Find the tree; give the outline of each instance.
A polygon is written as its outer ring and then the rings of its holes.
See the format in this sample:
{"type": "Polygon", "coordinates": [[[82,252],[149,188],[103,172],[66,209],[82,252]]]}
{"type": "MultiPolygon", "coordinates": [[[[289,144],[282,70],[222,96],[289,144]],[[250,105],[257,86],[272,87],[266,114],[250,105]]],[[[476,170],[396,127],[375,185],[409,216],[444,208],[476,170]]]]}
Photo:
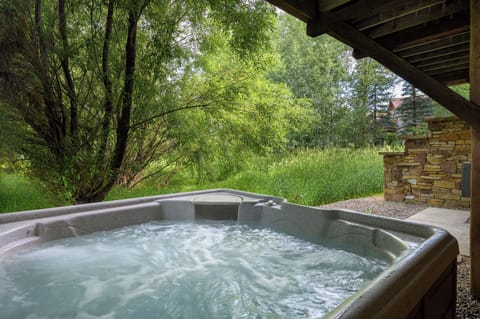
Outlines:
{"type": "Polygon", "coordinates": [[[291,144],[297,147],[320,147],[353,145],[357,147],[364,146],[382,138],[382,124],[380,120],[385,120],[387,112],[388,103],[396,78],[393,74],[373,60],[367,58],[355,62],[350,58],[351,50],[343,44],[328,36],[322,36],[314,38],[307,37],[302,23],[287,15],[281,15],[279,21],[279,36],[274,42],[283,63],[281,68],[272,72],[272,78],[289,86],[297,98],[307,99],[311,103],[310,108],[314,116],[306,121],[302,129],[297,131],[292,137],[291,144]]]}
{"type": "Polygon", "coordinates": [[[114,184],[120,174],[128,175],[128,170],[133,168],[133,174],[146,167],[152,159],[171,150],[177,142],[169,135],[167,116],[181,110],[209,107],[194,95],[189,99],[178,95],[179,88],[185,84],[181,80],[189,61],[200,53],[200,47],[209,36],[208,31],[202,31],[202,26],[213,24],[223,30],[234,53],[244,57],[265,45],[271,22],[272,9],[262,1],[188,1],[147,0],[139,1],[109,0],[75,1],[7,0],[0,3],[0,18],[3,22],[0,32],[0,103],[19,119],[27,131],[22,150],[31,163],[31,171],[53,190],[64,194],[75,202],[88,202],[102,200],[114,184]]]}
{"type": "Polygon", "coordinates": [[[397,118],[398,126],[397,134],[402,135],[419,135],[425,133],[426,129],[426,125],[424,119],[433,115],[433,105],[431,100],[425,95],[420,92],[412,85],[404,81],[403,90],[404,101],[399,106],[395,112],[395,117],[397,118]]]}
{"type": "Polygon", "coordinates": [[[384,132],[383,128],[389,125],[388,120],[388,105],[396,80],[396,76],[391,72],[375,61],[369,58],[367,58],[357,61],[352,77],[352,84],[353,90],[350,105],[352,109],[353,116],[351,120],[351,135],[349,139],[358,147],[373,143],[383,139],[384,132]]]}
{"type": "Polygon", "coordinates": [[[231,59],[232,54],[223,36],[219,34],[210,39],[215,41],[215,46],[209,45],[210,50],[204,50],[202,56],[196,59],[194,68],[203,70],[187,75],[189,86],[184,88],[182,94],[188,96],[195,94],[203,96],[205,101],[211,101],[211,106],[207,108],[189,110],[174,114],[175,138],[181,145],[174,153],[183,159],[183,164],[190,167],[197,178],[212,181],[222,180],[243,168],[246,161],[253,154],[265,155],[284,151],[288,140],[301,121],[308,117],[308,110],[304,106],[304,100],[296,99],[285,84],[275,83],[267,78],[268,72],[280,63],[278,56],[268,51],[258,52],[253,60],[231,59]]]}
{"type": "Polygon", "coordinates": [[[278,44],[277,49],[283,62],[283,67],[272,74],[272,78],[288,85],[296,97],[307,99],[312,103],[310,107],[315,116],[303,132],[298,132],[294,143],[299,146],[318,147],[324,147],[341,144],[342,128],[339,124],[348,111],[346,104],[346,92],[345,85],[348,81],[350,57],[350,49],[339,42],[328,36],[323,36],[311,38],[305,34],[304,25],[289,15],[281,15],[279,21],[279,38],[275,40],[278,44]]]}

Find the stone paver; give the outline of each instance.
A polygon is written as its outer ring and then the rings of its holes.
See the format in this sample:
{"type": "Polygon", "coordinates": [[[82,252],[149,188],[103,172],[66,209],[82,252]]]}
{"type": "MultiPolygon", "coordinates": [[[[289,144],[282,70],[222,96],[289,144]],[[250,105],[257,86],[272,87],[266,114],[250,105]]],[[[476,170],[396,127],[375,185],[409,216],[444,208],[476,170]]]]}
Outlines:
{"type": "Polygon", "coordinates": [[[456,238],[459,244],[460,254],[468,256],[470,255],[470,247],[469,240],[470,242],[469,229],[470,225],[468,222],[470,214],[469,211],[430,207],[406,219],[409,221],[417,222],[434,226],[445,229],[456,238]]]}

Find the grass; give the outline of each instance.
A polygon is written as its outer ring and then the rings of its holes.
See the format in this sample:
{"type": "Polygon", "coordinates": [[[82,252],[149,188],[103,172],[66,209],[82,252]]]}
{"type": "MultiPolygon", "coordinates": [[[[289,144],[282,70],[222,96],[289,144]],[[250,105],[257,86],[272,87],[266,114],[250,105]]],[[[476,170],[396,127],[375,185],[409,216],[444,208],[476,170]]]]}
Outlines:
{"type": "Polygon", "coordinates": [[[370,148],[358,150],[345,149],[315,150],[305,150],[272,158],[254,158],[249,161],[245,169],[223,181],[198,183],[193,182],[191,176],[186,176],[185,172],[176,176],[174,180],[168,188],[159,189],[152,186],[144,185],[132,190],[116,188],[110,193],[108,199],[115,199],[187,191],[215,188],[228,188],[283,197],[292,202],[307,205],[318,205],[346,199],[361,197],[381,193],[383,189],[383,159],[378,153],[378,149],[370,148]]]}
{"type": "Polygon", "coordinates": [[[383,161],[377,150],[373,149],[353,150],[339,149],[323,150],[305,150],[288,156],[267,166],[245,171],[225,181],[222,186],[283,197],[292,202],[307,205],[318,205],[346,199],[367,196],[383,192],[383,161]]]}
{"type": "Polygon", "coordinates": [[[19,174],[7,174],[0,172],[0,213],[44,208],[56,206],[55,204],[47,194],[47,192],[37,183],[19,174]]]}
{"type": "MultiPolygon", "coordinates": [[[[179,172],[168,187],[157,187],[154,182],[137,186],[133,189],[128,189],[121,187],[116,187],[111,191],[106,200],[110,200],[188,191],[215,188],[229,188],[283,197],[292,202],[313,206],[341,200],[373,195],[383,192],[383,159],[378,153],[378,149],[369,148],[357,150],[346,149],[312,150],[304,150],[288,154],[271,157],[258,157],[248,160],[243,170],[239,173],[231,176],[225,180],[217,182],[196,182],[187,170],[179,172]]],[[[0,212],[12,211],[53,206],[53,202],[47,199],[39,186],[23,177],[16,175],[7,175],[3,174],[0,183],[0,212]]]]}

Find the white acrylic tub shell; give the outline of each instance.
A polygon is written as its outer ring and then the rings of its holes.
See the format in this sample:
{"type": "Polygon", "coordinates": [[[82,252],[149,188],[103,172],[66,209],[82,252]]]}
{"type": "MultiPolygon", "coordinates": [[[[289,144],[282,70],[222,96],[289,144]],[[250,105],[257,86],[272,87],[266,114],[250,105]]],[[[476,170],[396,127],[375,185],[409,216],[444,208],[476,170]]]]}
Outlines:
{"type": "Polygon", "coordinates": [[[326,318],[455,318],[455,276],[458,247],[456,240],[444,230],[418,224],[344,210],[323,209],[288,203],[282,198],[223,189],[204,191],[147,197],[98,203],[4,214],[0,214],[0,260],[21,249],[47,241],[158,220],[193,221],[197,219],[237,220],[239,224],[248,224],[260,227],[267,227],[296,236],[305,240],[341,248],[363,256],[380,258],[391,262],[391,266],[366,287],[356,293],[326,316],[326,318]]]}

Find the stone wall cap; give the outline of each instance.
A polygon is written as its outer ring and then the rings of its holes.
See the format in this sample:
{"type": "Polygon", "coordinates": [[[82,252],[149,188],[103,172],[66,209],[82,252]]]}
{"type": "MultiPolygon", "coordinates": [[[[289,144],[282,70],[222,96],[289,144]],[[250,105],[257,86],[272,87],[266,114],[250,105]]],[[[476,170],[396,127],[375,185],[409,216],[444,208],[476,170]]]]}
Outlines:
{"type": "Polygon", "coordinates": [[[424,139],[428,139],[428,136],[426,135],[402,135],[404,136],[399,136],[400,139],[407,140],[415,140],[424,139]]]}
{"type": "Polygon", "coordinates": [[[380,155],[389,156],[396,156],[403,155],[406,153],[403,151],[380,151],[379,153],[380,155]]]}
{"type": "Polygon", "coordinates": [[[464,122],[463,120],[456,116],[449,116],[447,117],[430,117],[424,118],[424,122],[447,122],[460,121],[464,122]]]}

